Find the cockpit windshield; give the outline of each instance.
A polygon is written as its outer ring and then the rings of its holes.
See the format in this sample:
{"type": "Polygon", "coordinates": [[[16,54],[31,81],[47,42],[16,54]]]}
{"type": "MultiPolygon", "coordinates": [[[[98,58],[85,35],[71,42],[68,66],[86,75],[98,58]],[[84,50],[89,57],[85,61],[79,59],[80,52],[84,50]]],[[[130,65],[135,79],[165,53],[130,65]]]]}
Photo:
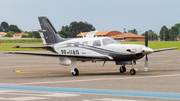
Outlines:
{"type": "Polygon", "coordinates": [[[119,42],[111,38],[104,38],[106,39],[102,39],[103,45],[114,44],[121,44],[119,42]]]}

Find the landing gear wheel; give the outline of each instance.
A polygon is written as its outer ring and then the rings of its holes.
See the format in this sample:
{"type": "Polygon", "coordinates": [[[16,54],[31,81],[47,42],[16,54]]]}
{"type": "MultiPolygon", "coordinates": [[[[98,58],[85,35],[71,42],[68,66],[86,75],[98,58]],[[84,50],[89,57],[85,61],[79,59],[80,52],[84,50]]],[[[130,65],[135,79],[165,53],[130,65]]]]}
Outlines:
{"type": "Polygon", "coordinates": [[[77,68],[75,68],[73,73],[72,71],[72,75],[74,76],[78,76],[79,72],[77,68]]]}
{"type": "Polygon", "coordinates": [[[131,69],[130,72],[131,75],[135,75],[136,73],[135,69],[131,69]]]}
{"type": "Polygon", "coordinates": [[[125,66],[121,66],[119,70],[120,72],[121,73],[127,72],[126,71],[126,67],[125,66]]]}

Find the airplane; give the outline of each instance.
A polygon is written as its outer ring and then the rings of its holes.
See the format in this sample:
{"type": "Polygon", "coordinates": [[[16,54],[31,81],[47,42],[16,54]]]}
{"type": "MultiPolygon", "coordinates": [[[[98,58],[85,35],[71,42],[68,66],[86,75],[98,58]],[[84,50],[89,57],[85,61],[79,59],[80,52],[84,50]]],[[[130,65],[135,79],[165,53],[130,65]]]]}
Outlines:
{"type": "Polygon", "coordinates": [[[55,57],[59,58],[59,64],[62,65],[67,66],[71,65],[71,72],[73,76],[77,76],[79,75],[79,71],[76,65],[78,60],[83,62],[88,61],[96,62],[97,61],[104,61],[103,66],[105,65],[106,61],[115,61],[116,65],[121,65],[119,69],[120,73],[122,73],[126,72],[126,65],[132,65],[132,70],[131,68],[130,73],[131,75],[135,75],[136,71],[134,65],[136,65],[136,61],[139,59],[143,58],[145,55],[145,63],[144,70],[148,72],[148,59],[147,55],[158,52],[176,49],[178,49],[178,47],[169,48],[154,50],[148,47],[148,34],[146,31],[145,38],[145,47],[144,45],[132,44],[122,44],[115,40],[109,37],[94,37],[93,34],[88,37],[87,36],[82,38],[68,38],[66,39],[59,36],[59,35],[49,20],[46,16],[40,16],[42,17],[38,17],[41,28],[41,30],[39,30],[39,34],[40,34],[44,44],[46,44],[46,46],[31,47],[24,47],[16,46],[12,48],[25,48],[42,49],[47,50],[52,52],[54,53],[41,53],[21,52],[5,52],[5,54],[23,54],[27,55],[46,56],[55,57]]]}

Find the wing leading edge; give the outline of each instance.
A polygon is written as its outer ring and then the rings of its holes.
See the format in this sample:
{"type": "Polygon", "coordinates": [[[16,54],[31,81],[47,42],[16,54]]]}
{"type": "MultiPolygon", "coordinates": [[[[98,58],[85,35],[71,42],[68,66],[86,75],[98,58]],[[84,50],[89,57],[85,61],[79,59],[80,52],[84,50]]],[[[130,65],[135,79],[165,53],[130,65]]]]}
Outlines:
{"type": "Polygon", "coordinates": [[[167,48],[161,49],[153,50],[153,52],[158,52],[170,50],[178,49],[178,47],[173,47],[171,48],[167,48]]]}
{"type": "Polygon", "coordinates": [[[42,49],[51,51],[55,53],[56,53],[53,48],[53,46],[42,46],[30,47],[25,47],[15,46],[12,48],[27,48],[38,49],[42,49]]]}
{"type": "Polygon", "coordinates": [[[89,56],[75,55],[63,55],[59,54],[45,53],[34,53],[20,52],[6,52],[3,54],[20,54],[29,55],[42,56],[57,57],[66,57],[70,59],[74,59],[75,58],[79,60],[100,60],[104,61],[113,60],[113,58],[109,56],[89,56]]]}

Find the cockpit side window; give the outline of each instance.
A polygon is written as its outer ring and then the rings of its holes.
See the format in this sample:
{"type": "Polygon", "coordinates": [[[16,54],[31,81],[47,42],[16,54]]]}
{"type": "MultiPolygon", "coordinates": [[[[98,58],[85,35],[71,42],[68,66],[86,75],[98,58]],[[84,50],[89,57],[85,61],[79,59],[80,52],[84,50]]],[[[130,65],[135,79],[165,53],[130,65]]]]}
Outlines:
{"type": "Polygon", "coordinates": [[[101,46],[100,40],[96,40],[93,42],[93,46],[101,46]]]}
{"type": "Polygon", "coordinates": [[[67,46],[70,47],[71,45],[71,43],[67,43],[67,46]]]}
{"type": "Polygon", "coordinates": [[[104,38],[106,39],[102,39],[103,45],[114,44],[121,44],[115,40],[114,40],[110,38],[104,38]]]}
{"type": "Polygon", "coordinates": [[[75,47],[79,47],[79,42],[75,42],[74,45],[75,47]]]}

